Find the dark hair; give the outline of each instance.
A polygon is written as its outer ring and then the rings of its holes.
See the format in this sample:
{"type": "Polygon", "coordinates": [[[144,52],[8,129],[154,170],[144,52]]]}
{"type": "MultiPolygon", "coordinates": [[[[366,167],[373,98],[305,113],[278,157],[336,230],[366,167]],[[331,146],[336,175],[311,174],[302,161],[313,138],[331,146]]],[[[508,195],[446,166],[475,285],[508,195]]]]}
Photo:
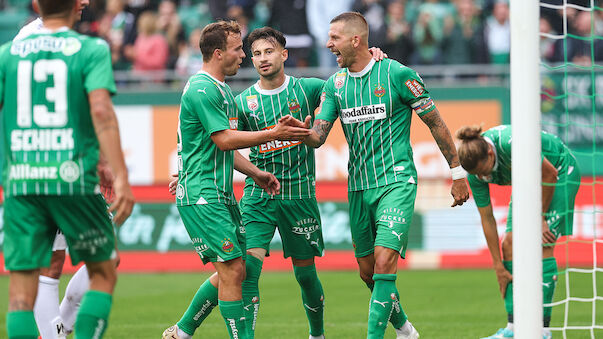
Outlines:
{"type": "Polygon", "coordinates": [[[333,18],[330,22],[332,24],[336,22],[342,21],[348,23],[350,22],[363,25],[367,30],[368,32],[368,24],[366,20],[362,14],[358,12],[345,12],[340,14],[333,18]]]}
{"type": "Polygon", "coordinates": [[[42,17],[68,17],[70,12],[74,7],[77,0],[37,0],[38,4],[42,17]]]}
{"type": "Polygon", "coordinates": [[[270,27],[265,26],[254,30],[248,35],[247,40],[250,47],[256,41],[261,39],[265,39],[273,42],[279,45],[284,49],[286,45],[286,39],[283,34],[283,33],[275,29],[270,27]]]}
{"type": "Polygon", "coordinates": [[[476,168],[479,163],[486,160],[488,154],[489,146],[487,142],[481,134],[482,130],[481,126],[474,125],[472,126],[462,126],[456,133],[456,137],[462,142],[458,148],[458,154],[461,165],[465,170],[470,171],[476,168]]]}
{"type": "Polygon", "coordinates": [[[210,61],[213,55],[213,52],[217,49],[226,50],[227,40],[229,34],[241,34],[240,27],[236,21],[217,21],[217,22],[209,24],[203,28],[199,43],[200,49],[203,56],[203,61],[206,62],[210,61]]]}

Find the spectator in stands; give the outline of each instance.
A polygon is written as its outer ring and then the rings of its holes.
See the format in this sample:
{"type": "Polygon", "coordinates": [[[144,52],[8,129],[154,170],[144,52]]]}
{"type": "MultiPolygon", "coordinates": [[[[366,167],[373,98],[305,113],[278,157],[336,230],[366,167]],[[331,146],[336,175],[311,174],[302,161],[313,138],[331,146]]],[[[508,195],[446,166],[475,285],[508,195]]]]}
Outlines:
{"type": "Polygon", "coordinates": [[[384,46],[386,42],[386,38],[387,28],[384,20],[385,12],[384,4],[382,0],[356,0],[352,6],[352,10],[361,13],[368,23],[370,33],[369,38],[369,46],[384,46]]]}
{"type": "Polygon", "coordinates": [[[201,29],[195,29],[189,34],[188,43],[181,51],[178,58],[175,69],[178,74],[184,77],[187,77],[194,74],[200,70],[203,63],[203,58],[199,47],[199,43],[201,35],[201,29]]]}
{"type": "Polygon", "coordinates": [[[452,13],[452,8],[447,4],[442,3],[438,0],[427,0],[418,7],[418,15],[416,23],[413,29],[413,40],[416,47],[416,53],[414,57],[414,63],[423,64],[437,64],[442,62],[442,44],[444,36],[444,21],[446,17],[452,13]]]}
{"type": "Polygon", "coordinates": [[[247,37],[250,32],[249,25],[250,20],[245,11],[243,7],[238,5],[233,5],[228,8],[226,15],[227,19],[236,21],[239,25],[243,42],[243,49],[245,52],[245,57],[241,63],[241,67],[251,67],[253,66],[251,58],[250,47],[247,40],[247,37]]]}
{"type": "Polygon", "coordinates": [[[410,63],[410,59],[414,48],[411,34],[410,23],[405,20],[405,2],[402,0],[394,0],[389,3],[385,17],[386,29],[386,38],[385,43],[383,46],[385,51],[389,57],[407,65],[410,63]]]}
{"type": "MultiPolygon", "coordinates": [[[[540,56],[543,61],[554,61],[555,45],[557,40],[543,36],[540,36],[540,56]]],[[[544,16],[541,16],[539,21],[540,33],[543,33],[551,35],[557,35],[558,33],[554,31],[550,22],[548,18],[544,16]]]]}
{"type": "Polygon", "coordinates": [[[129,58],[133,63],[133,71],[159,71],[165,69],[168,61],[169,53],[169,48],[168,43],[164,36],[158,31],[158,16],[154,13],[150,11],[145,11],[139,17],[137,26],[138,30],[138,34],[133,48],[127,50],[127,54],[129,58]]]}
{"type": "MultiPolygon", "coordinates": [[[[603,61],[603,41],[595,38],[591,45],[589,39],[584,40],[584,38],[591,38],[595,33],[591,30],[592,16],[591,12],[587,11],[578,11],[574,20],[570,21],[571,33],[582,38],[581,39],[568,36],[564,44],[562,40],[558,40],[555,44],[555,52],[553,57],[553,61],[562,62],[566,61],[565,57],[567,54],[567,61],[580,65],[588,67],[592,65],[591,50],[594,55],[595,61],[603,61]],[[567,48],[567,52],[563,51],[567,48]]],[[[599,16],[594,16],[594,20],[600,20],[599,16]]],[[[593,25],[596,27],[597,23],[593,25]]]]}
{"type": "Polygon", "coordinates": [[[455,11],[454,15],[450,15],[445,19],[445,23],[443,47],[443,63],[450,64],[469,64],[473,63],[482,64],[488,63],[488,52],[485,41],[484,30],[482,23],[479,17],[479,11],[473,0],[456,0],[454,3],[455,7],[455,11]]]}
{"type": "Polygon", "coordinates": [[[124,47],[128,45],[133,45],[136,38],[135,18],[133,14],[125,11],[125,0],[107,0],[106,5],[106,11],[99,24],[99,36],[103,37],[109,44],[111,49],[112,59],[114,69],[119,70],[127,69],[131,66],[124,54],[124,47]]]}
{"type": "Polygon", "coordinates": [[[271,15],[267,25],[279,30],[284,34],[287,41],[287,48],[289,52],[288,58],[284,65],[287,67],[305,67],[309,65],[313,44],[312,37],[309,32],[306,16],[306,0],[277,0],[272,2],[271,9],[271,15]]]}
{"type": "Polygon", "coordinates": [[[323,67],[337,67],[336,59],[332,52],[325,47],[328,37],[328,33],[331,19],[340,14],[351,10],[353,0],[340,0],[336,1],[314,0],[307,0],[306,11],[306,16],[309,30],[314,39],[314,50],[316,53],[318,66],[323,67]]]}
{"type": "Polygon", "coordinates": [[[491,63],[500,64],[507,64],[510,60],[510,33],[509,10],[509,6],[507,0],[497,0],[494,4],[491,16],[486,20],[486,28],[485,26],[486,37],[491,63]]]}
{"type": "Polygon", "coordinates": [[[186,46],[186,37],[179,17],[176,10],[177,10],[176,3],[172,0],[163,0],[159,3],[158,12],[158,28],[160,33],[163,34],[169,45],[169,57],[166,65],[168,69],[173,69],[177,60],[180,49],[186,46]]]}

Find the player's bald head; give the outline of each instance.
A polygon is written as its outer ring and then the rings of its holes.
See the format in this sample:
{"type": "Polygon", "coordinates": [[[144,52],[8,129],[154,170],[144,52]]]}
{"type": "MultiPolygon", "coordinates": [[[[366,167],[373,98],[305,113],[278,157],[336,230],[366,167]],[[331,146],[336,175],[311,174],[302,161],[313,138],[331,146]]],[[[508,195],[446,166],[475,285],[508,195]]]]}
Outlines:
{"type": "Polygon", "coordinates": [[[331,24],[341,23],[343,28],[344,34],[352,36],[359,36],[364,43],[368,44],[369,27],[367,22],[363,15],[357,12],[345,12],[333,18],[330,23],[331,24]]]}

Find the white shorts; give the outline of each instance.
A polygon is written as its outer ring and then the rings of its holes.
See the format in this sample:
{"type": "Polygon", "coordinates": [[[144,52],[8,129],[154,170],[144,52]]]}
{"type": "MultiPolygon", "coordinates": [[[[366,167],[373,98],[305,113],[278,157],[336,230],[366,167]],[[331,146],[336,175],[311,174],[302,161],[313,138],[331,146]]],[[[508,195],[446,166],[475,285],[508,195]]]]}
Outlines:
{"type": "Polygon", "coordinates": [[[66,250],[67,246],[65,237],[63,233],[59,230],[57,230],[57,231],[53,245],[53,247],[52,251],[65,250],[66,250]]]}

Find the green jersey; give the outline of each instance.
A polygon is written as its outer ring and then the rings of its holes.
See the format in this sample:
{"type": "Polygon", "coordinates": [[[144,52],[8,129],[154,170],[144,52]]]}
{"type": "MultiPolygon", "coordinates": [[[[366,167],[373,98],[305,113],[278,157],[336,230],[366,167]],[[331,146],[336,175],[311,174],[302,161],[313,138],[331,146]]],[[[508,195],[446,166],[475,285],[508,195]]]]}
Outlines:
{"type": "MultiPolygon", "coordinates": [[[[493,146],[495,155],[495,162],[491,174],[487,177],[483,177],[470,174],[468,179],[477,207],[483,207],[487,206],[491,203],[489,191],[489,183],[500,185],[512,185],[511,149],[512,141],[511,125],[501,125],[492,128],[482,133],[483,136],[488,143],[493,146]]],[[[560,173],[568,173],[574,170],[575,162],[570,151],[562,141],[556,136],[543,131],[541,134],[541,156],[546,158],[560,173]]]]}
{"type": "MultiPolygon", "coordinates": [[[[319,105],[321,92],[325,81],[314,78],[298,78],[286,76],[285,81],[279,88],[272,90],[263,90],[256,84],[242,92],[236,99],[241,115],[239,130],[258,131],[273,128],[282,116],[290,115],[302,121],[309,115],[313,117],[315,108],[319,105]]],[[[281,184],[281,194],[274,196],[275,199],[301,199],[315,197],[315,166],[314,149],[298,141],[281,141],[275,140],[251,148],[250,161],[260,169],[274,174],[281,184]]],[[[262,197],[267,193],[252,180],[248,177],[245,184],[245,195],[251,196],[262,197]]]]}
{"type": "Polygon", "coordinates": [[[228,129],[237,129],[238,121],[237,109],[234,96],[229,86],[205,72],[201,71],[190,78],[185,86],[181,100],[178,125],[178,157],[179,183],[177,187],[176,200],[178,206],[213,203],[236,204],[233,189],[233,179],[234,151],[221,151],[211,139],[212,133],[228,129]]]}
{"type": "Polygon", "coordinates": [[[33,34],[22,40],[5,44],[0,50],[0,104],[3,108],[2,114],[4,159],[3,182],[6,196],[33,195],[77,195],[99,193],[96,170],[99,154],[99,145],[91,118],[88,94],[96,89],[105,89],[115,94],[115,87],[108,44],[102,40],[82,35],[65,28],[52,33],[33,34]]]}
{"type": "Polygon", "coordinates": [[[413,110],[420,116],[431,112],[435,107],[419,75],[413,70],[392,59],[386,59],[378,62],[372,60],[362,71],[355,73],[344,68],[329,78],[324,87],[324,101],[320,112],[315,118],[332,122],[339,116],[349,146],[348,179],[348,188],[350,192],[375,188],[401,181],[416,183],[416,173],[410,141],[411,114],[413,110]]]}

